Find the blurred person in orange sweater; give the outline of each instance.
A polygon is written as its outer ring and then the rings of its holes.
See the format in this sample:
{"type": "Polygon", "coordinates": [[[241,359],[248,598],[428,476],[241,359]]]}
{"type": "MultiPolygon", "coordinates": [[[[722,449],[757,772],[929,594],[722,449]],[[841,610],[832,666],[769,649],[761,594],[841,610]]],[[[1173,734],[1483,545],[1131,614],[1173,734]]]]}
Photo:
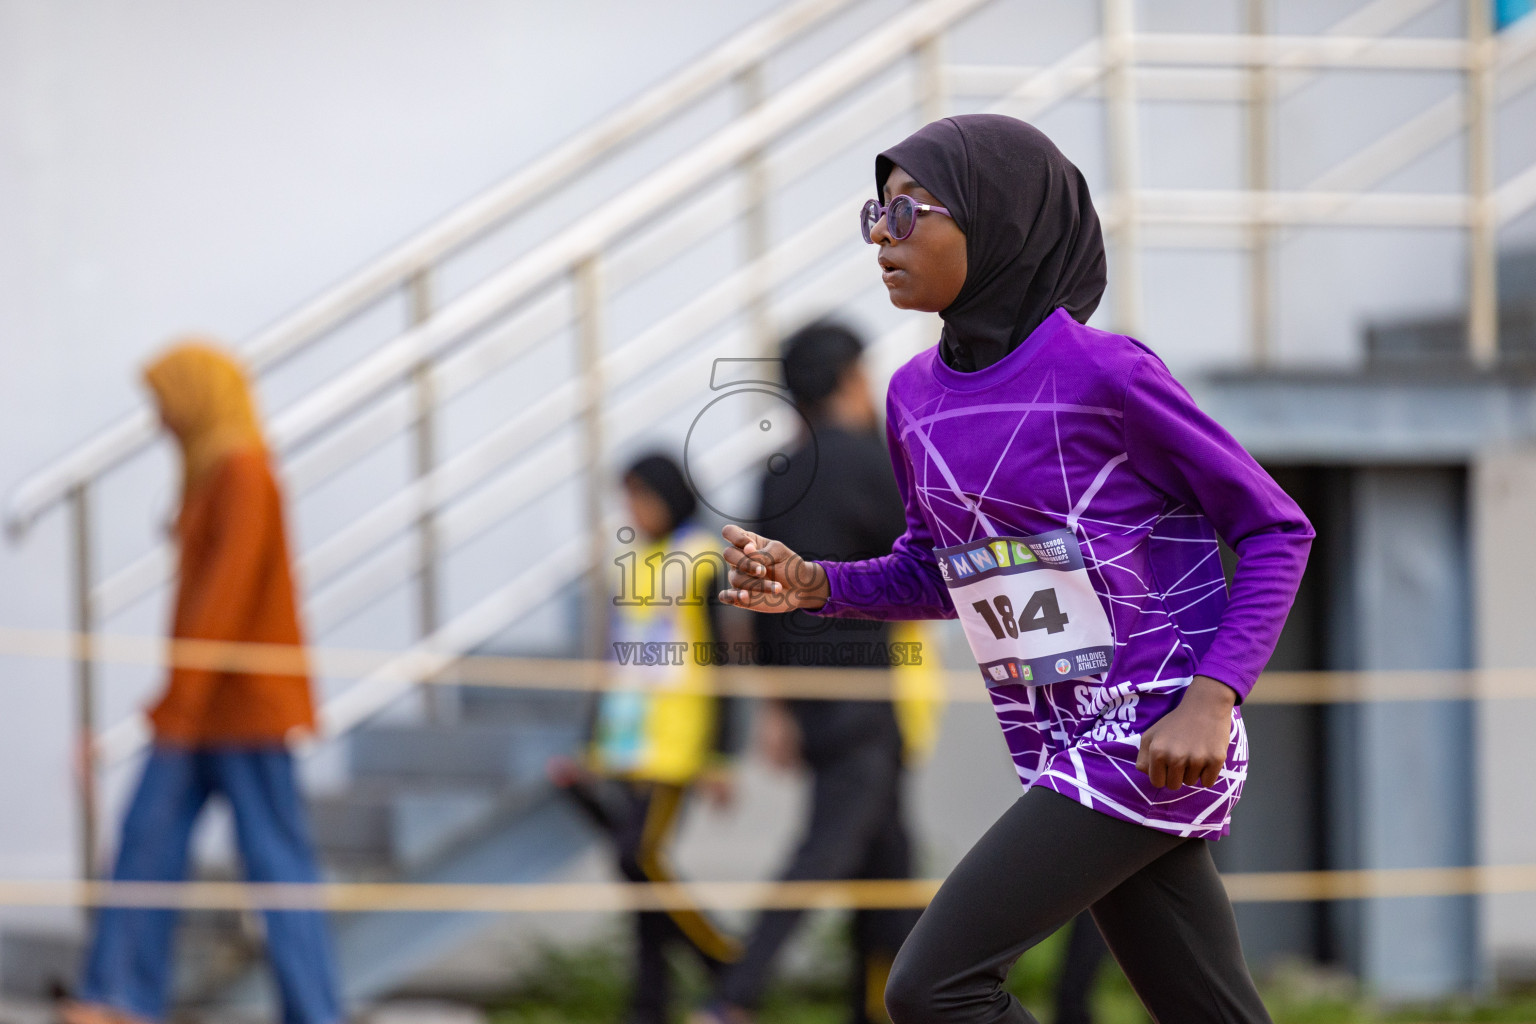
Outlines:
{"type": "MultiPolygon", "coordinates": [[[[292,645],[295,661],[252,672],[174,665],[165,693],[149,713],[155,740],[125,820],[113,876],[116,881],[185,881],[193,826],[210,797],[222,794],[232,809],[238,848],[250,881],[312,883],[320,877],[288,741],[314,729],[315,720],[283,521],[283,506],[245,373],[233,358],[215,346],[197,340],[178,343],[148,366],[144,375],[166,428],[180,445],[183,469],[181,507],[174,529],[181,551],[172,635],[178,639],[292,645]]],[[[78,1000],[62,1006],[63,1024],[127,1024],[167,1018],[175,910],[110,907],[99,911],[78,1000]]],[[[267,911],[267,954],[281,992],[284,1024],[333,1024],[343,1018],[326,921],[319,911],[267,911]]]]}

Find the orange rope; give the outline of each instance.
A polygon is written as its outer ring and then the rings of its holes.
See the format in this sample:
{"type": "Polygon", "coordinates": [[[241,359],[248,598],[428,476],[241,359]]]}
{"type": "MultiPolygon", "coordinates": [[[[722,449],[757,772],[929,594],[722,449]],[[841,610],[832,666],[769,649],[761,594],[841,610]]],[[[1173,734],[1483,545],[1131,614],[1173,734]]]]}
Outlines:
{"type": "MultiPolygon", "coordinates": [[[[402,652],[195,640],[59,631],[0,629],[0,656],[48,659],[86,659],[164,668],[171,665],[268,674],[314,673],[332,678],[357,678],[382,673],[421,683],[564,691],[602,691],[623,683],[623,668],[611,661],[475,655],[458,656],[445,668],[427,671],[402,652]]],[[[1354,671],[1350,672],[1266,672],[1248,700],[1248,704],[1319,704],[1392,701],[1536,699],[1536,668],[1510,669],[1354,671]]],[[[732,696],[846,700],[851,699],[890,700],[894,694],[891,673],[883,668],[791,668],[752,666],[724,666],[709,674],[718,693],[732,696]]],[[[946,671],[947,699],[959,702],[985,702],[989,699],[974,670],[946,671]]]]}

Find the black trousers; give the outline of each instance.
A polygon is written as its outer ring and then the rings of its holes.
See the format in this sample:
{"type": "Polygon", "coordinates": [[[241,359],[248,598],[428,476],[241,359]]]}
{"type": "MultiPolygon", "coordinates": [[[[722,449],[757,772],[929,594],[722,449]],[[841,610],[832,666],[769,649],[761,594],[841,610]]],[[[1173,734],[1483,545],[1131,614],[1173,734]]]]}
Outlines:
{"type": "MultiPolygon", "coordinates": [[[[827,761],[812,765],[813,791],[809,822],[794,857],[780,876],[784,881],[910,878],[911,869],[910,845],[903,813],[901,753],[898,736],[889,741],[860,744],[827,761]]],[[[899,910],[859,910],[854,917],[855,958],[850,988],[850,1019],[857,1024],[886,1020],[882,995],[894,956],[918,917],[917,911],[899,910]]],[[[741,960],[724,972],[715,994],[722,1003],[756,1009],[771,978],[775,960],[804,914],[798,910],[766,911],[756,922],[741,960]]]]}
{"type": "MultiPolygon", "coordinates": [[[[619,871],[632,882],[673,882],[677,880],[666,857],[686,791],[668,784],[606,780],[593,784],[577,784],[567,792],[613,840],[619,871]]],[[[636,961],[629,1019],[633,1024],[663,1024],[670,1020],[671,982],[667,959],[667,950],[679,945],[693,950],[713,976],[741,955],[738,942],[723,933],[705,914],[692,908],[666,911],[646,911],[635,914],[636,961]]]]}
{"type": "Polygon", "coordinates": [[[1107,950],[1103,940],[1089,912],[1085,911],[1076,916],[1072,922],[1056,988],[1054,1024],[1092,1024],[1091,1003],[1092,990],[1107,950]]]}
{"type": "Polygon", "coordinates": [[[1020,798],[977,843],[946,880],[897,957],[885,995],[895,1024],[1037,1024],[1036,1018],[1001,987],[1011,965],[1025,951],[1089,907],[1103,937],[1154,1021],[1164,1024],[1271,1024],[1242,956],[1234,915],[1205,840],[1180,838],[1103,815],[1051,791],[1036,787],[1020,798]]]}

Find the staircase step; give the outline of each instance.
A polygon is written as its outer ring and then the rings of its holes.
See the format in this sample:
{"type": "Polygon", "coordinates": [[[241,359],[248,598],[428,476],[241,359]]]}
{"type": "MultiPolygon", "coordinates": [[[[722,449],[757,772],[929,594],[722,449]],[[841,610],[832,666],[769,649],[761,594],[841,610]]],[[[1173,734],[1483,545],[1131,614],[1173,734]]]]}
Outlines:
{"type": "Polygon", "coordinates": [[[496,788],[542,780],[546,761],[556,754],[571,753],[580,742],[581,729],[574,724],[530,722],[521,724],[380,726],[358,731],[349,742],[352,778],[371,781],[387,780],[443,789],[463,786],[496,788]]]}
{"type": "Polygon", "coordinates": [[[329,867],[350,871],[388,866],[393,860],[391,825],[392,796],[386,791],[372,792],[354,788],[340,793],[315,794],[309,801],[312,832],[322,862],[329,867]]]}
{"type": "MultiPolygon", "coordinates": [[[[530,787],[527,803],[516,801],[501,805],[465,837],[425,866],[404,872],[399,880],[432,884],[523,883],[545,880],[590,846],[593,830],[569,802],[543,788],[530,787]]],[[[367,1004],[391,992],[416,969],[449,953],[457,944],[471,940],[494,919],[492,915],[473,912],[389,911],[338,916],[334,922],[339,965],[346,998],[350,1005],[367,1004]]],[[[219,1004],[244,1008],[271,1006],[271,984],[263,972],[252,970],[225,992],[219,1004]]]]}
{"type": "Polygon", "coordinates": [[[582,726],[587,720],[592,695],[581,692],[523,690],[509,687],[463,686],[458,688],[463,720],[480,724],[495,724],[537,722],[582,726]]]}
{"type": "MultiPolygon", "coordinates": [[[[249,914],[227,910],[200,910],[179,916],[173,978],[178,998],[195,1000],[229,984],[259,958],[260,944],[249,914]]],[[[82,932],[19,927],[0,930],[0,991],[8,998],[49,1000],[57,989],[70,990],[76,986],[84,958],[86,937],[82,932]]],[[[230,880],[229,874],[201,875],[200,880],[230,880]]]]}
{"type": "Polygon", "coordinates": [[[465,686],[451,689],[452,700],[441,703],[455,713],[454,722],[370,725],[356,731],[347,739],[352,785],[344,792],[318,796],[311,802],[315,835],[324,863],[342,871],[394,873],[429,860],[450,843],[473,829],[477,821],[545,790],[545,764],[552,755],[571,753],[579,746],[587,718],[588,696],[582,693],[465,686]]]}
{"type": "Polygon", "coordinates": [[[392,838],[395,864],[407,867],[426,862],[448,845],[485,819],[503,804],[505,797],[485,791],[465,790],[445,793],[404,792],[398,795],[393,805],[392,838]]]}
{"type": "Polygon", "coordinates": [[[80,934],[17,928],[0,932],[0,989],[7,997],[36,1000],[50,1000],[56,985],[68,988],[74,985],[83,954],[83,938],[80,934]]]}
{"type": "Polygon", "coordinates": [[[515,791],[506,789],[412,790],[400,787],[385,790],[375,786],[316,797],[311,801],[314,837],[323,863],[329,868],[346,872],[397,872],[425,862],[508,802],[515,791]]]}
{"type": "MultiPolygon", "coordinates": [[[[1463,315],[1427,317],[1367,325],[1365,332],[1367,356],[1372,366],[1412,366],[1453,367],[1467,364],[1466,320],[1463,315]]],[[[1504,304],[1499,311],[1499,357],[1505,362],[1527,365],[1536,360],[1536,300],[1525,304],[1504,304]]]]}

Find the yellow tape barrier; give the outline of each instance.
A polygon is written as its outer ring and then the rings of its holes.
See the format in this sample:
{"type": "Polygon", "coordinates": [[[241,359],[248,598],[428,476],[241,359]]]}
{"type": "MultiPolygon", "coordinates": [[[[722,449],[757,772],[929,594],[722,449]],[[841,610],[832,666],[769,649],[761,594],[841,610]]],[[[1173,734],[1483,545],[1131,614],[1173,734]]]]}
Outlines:
{"type": "MultiPolygon", "coordinates": [[[[197,910],[320,909],[338,912],[384,912],[573,913],[700,908],[710,910],[919,908],[927,905],[942,882],[938,879],[774,882],[711,881],[680,883],[628,883],[432,884],[376,883],[267,884],[228,882],[181,883],[0,880],[0,906],[98,907],[119,906],[197,910]]],[[[1445,896],[1536,892],[1536,865],[1501,865],[1476,867],[1241,873],[1223,875],[1229,895],[1237,903],[1445,896]]]]}
{"type": "MultiPolygon", "coordinates": [[[[392,678],[424,683],[554,691],[601,691],[623,683],[623,668],[614,662],[570,659],[464,655],[442,670],[428,670],[422,660],[391,651],[167,639],[161,637],[74,633],[65,631],[0,629],[0,656],[48,659],[88,658],[97,661],[158,667],[176,666],[269,674],[316,674],[330,678],[392,678]]],[[[1356,671],[1352,672],[1267,672],[1247,702],[1251,704],[1316,704],[1395,701],[1536,699],[1536,668],[1513,669],[1356,671]]],[[[710,673],[718,692],[729,696],[889,700],[892,695],[891,673],[881,668],[783,668],[727,666],[710,673]]],[[[945,672],[949,700],[984,703],[989,700],[973,669],[945,672]]]]}
{"type": "MultiPolygon", "coordinates": [[[[0,880],[0,906],[131,906],[194,909],[324,909],[339,911],[581,912],[699,907],[710,909],[925,907],[940,880],[872,880],[829,882],[558,883],[517,885],[346,883],[302,885],[213,882],[174,883],[0,880]]],[[[271,674],[317,673],[329,677],[393,676],[418,682],[540,690],[601,691],[622,682],[622,670],[612,662],[471,655],[457,658],[449,668],[428,674],[400,652],[206,641],[0,628],[0,656],[52,659],[90,658],[99,661],[165,667],[169,665],[271,674]]],[[[1536,864],[1471,867],[1228,874],[1223,878],[1235,903],[1536,892],[1536,864]]],[[[1536,699],[1536,668],[1452,671],[1267,672],[1248,704],[1315,704],[1394,701],[1536,699]]],[[[725,667],[711,673],[719,693],[736,696],[887,700],[892,696],[891,673],[882,669],[725,667]]],[[[983,702],[989,699],[972,669],[945,673],[950,700],[983,702]]]]}

